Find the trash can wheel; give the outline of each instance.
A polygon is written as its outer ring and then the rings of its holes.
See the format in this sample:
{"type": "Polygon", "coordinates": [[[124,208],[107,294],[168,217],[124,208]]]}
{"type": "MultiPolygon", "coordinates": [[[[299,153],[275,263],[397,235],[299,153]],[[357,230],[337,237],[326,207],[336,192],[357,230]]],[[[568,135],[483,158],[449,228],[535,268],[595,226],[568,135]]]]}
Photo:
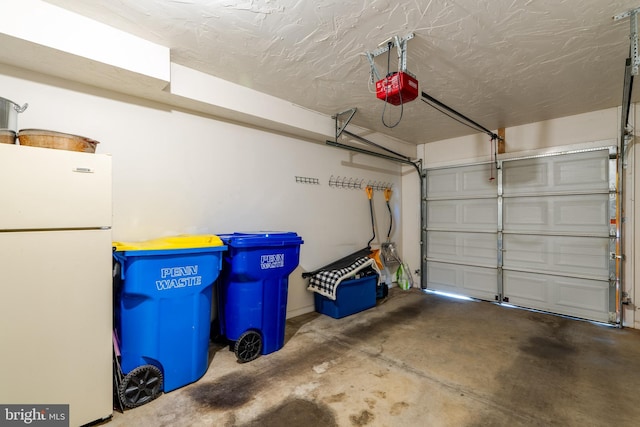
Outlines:
{"type": "Polygon", "coordinates": [[[234,349],[235,354],[239,362],[244,363],[249,362],[255,359],[260,355],[262,348],[262,340],[261,336],[257,331],[250,330],[243,333],[235,342],[234,349]]]}
{"type": "Polygon", "coordinates": [[[122,403],[128,408],[135,408],[151,401],[158,397],[163,392],[163,375],[158,367],[151,365],[144,365],[136,368],[129,372],[124,378],[119,388],[119,397],[122,403]]]}

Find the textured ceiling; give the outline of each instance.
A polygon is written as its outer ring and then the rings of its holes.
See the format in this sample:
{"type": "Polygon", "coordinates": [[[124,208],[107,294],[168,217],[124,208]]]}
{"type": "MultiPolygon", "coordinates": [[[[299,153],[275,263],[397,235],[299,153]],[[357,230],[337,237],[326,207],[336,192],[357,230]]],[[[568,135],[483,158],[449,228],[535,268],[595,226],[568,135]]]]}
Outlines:
{"type": "MultiPolygon", "coordinates": [[[[440,113],[418,99],[404,105],[402,120],[396,128],[386,128],[381,121],[384,102],[376,99],[369,81],[369,64],[363,52],[374,50],[390,36],[416,34],[407,44],[408,70],[417,76],[421,89],[491,130],[621,105],[624,64],[629,51],[630,20],[613,21],[614,15],[640,6],[640,0],[362,0],[358,1],[304,0],[46,0],[57,5],[154,42],[171,48],[172,61],[330,115],[354,107],[359,109],[352,123],[416,144],[470,134],[475,132],[440,113]]],[[[394,123],[400,115],[400,107],[389,106],[385,111],[385,122],[394,123]]],[[[386,54],[375,60],[382,75],[387,71],[386,54]]],[[[391,56],[391,71],[397,68],[397,56],[391,56]]]]}

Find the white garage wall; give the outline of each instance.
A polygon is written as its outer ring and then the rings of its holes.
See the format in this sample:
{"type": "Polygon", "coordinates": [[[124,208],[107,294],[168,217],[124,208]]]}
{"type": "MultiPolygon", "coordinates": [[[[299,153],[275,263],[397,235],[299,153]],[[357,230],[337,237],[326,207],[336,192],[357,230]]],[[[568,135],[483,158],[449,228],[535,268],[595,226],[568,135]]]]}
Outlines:
{"type": "MultiPolygon", "coordinates": [[[[331,188],[328,183],[331,175],[392,183],[394,190],[391,202],[395,212],[393,240],[401,242],[399,209],[401,181],[400,168],[397,164],[365,155],[352,155],[347,151],[218,120],[199,114],[173,109],[165,105],[86,86],[6,66],[0,66],[1,96],[20,104],[28,102],[30,107],[19,117],[19,128],[41,128],[86,136],[100,141],[97,152],[113,155],[113,239],[123,241],[143,240],[167,235],[266,230],[296,231],[305,240],[301,248],[300,268],[290,275],[288,317],[313,311],[313,294],[307,291],[301,272],[315,269],[364,247],[371,237],[369,206],[365,191],[331,188]],[[295,183],[295,176],[319,178],[320,185],[295,183]]],[[[378,241],[385,241],[388,224],[388,215],[382,191],[375,191],[374,199],[378,241]]]]}
{"type": "MultiPolygon", "coordinates": [[[[619,109],[612,108],[604,110],[520,126],[505,129],[506,153],[525,153],[533,150],[550,149],[574,145],[616,145],[618,139],[619,109]]],[[[472,135],[422,145],[418,151],[425,164],[425,168],[486,161],[491,160],[491,150],[489,137],[485,135],[472,135]]],[[[639,179],[634,173],[640,159],[636,149],[632,146],[629,152],[626,173],[625,187],[626,195],[626,219],[624,240],[627,259],[624,268],[625,290],[633,301],[639,301],[640,295],[635,286],[635,265],[640,265],[637,243],[640,239],[636,232],[635,221],[637,208],[635,190],[640,184],[639,179]]],[[[415,217],[405,215],[404,228],[405,253],[413,259],[419,258],[419,254],[413,250],[413,245],[407,245],[411,238],[406,236],[420,224],[415,217]]],[[[637,309],[634,304],[624,306],[624,326],[640,328],[640,315],[636,315],[637,309]]],[[[404,182],[411,178],[403,177],[404,182]]],[[[640,117],[635,117],[636,124],[640,117]]]]}

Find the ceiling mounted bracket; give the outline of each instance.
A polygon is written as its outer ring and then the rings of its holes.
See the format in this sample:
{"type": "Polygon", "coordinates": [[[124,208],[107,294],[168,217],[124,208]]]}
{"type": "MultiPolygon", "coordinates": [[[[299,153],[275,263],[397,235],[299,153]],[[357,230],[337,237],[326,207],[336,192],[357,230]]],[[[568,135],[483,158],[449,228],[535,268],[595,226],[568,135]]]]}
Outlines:
{"type": "Polygon", "coordinates": [[[341,112],[335,114],[332,118],[335,119],[335,138],[336,142],[346,127],[350,122],[356,113],[358,109],[355,107],[348,110],[341,112]],[[344,125],[340,126],[340,118],[347,114],[349,114],[348,118],[344,121],[344,125]]]}
{"type": "Polygon", "coordinates": [[[617,21],[629,17],[630,19],[630,46],[631,68],[631,73],[633,76],[638,75],[640,68],[640,49],[638,37],[638,22],[637,18],[640,8],[636,8],[619,14],[614,16],[613,19],[617,21]]]}
{"type": "Polygon", "coordinates": [[[398,67],[399,71],[407,73],[407,42],[415,37],[414,33],[410,33],[403,37],[394,36],[380,43],[379,47],[373,51],[365,53],[370,64],[372,77],[375,77],[375,81],[380,80],[381,78],[379,72],[378,72],[374,62],[374,58],[389,51],[392,47],[396,47],[398,54],[398,58],[399,62],[398,67]]]}
{"type": "Polygon", "coordinates": [[[387,148],[363,137],[353,133],[345,129],[357,111],[357,108],[354,108],[338,113],[331,117],[335,119],[336,129],[335,141],[327,141],[327,144],[336,146],[336,144],[341,145],[338,142],[339,137],[345,134],[348,139],[353,139],[375,147],[393,155],[394,157],[379,153],[371,152],[367,150],[362,151],[362,149],[354,149],[354,151],[360,150],[359,152],[373,153],[373,155],[384,156],[391,159],[412,164],[414,163],[410,158],[387,148]],[[344,125],[340,126],[340,118],[348,113],[348,118],[344,121],[344,125]]]}

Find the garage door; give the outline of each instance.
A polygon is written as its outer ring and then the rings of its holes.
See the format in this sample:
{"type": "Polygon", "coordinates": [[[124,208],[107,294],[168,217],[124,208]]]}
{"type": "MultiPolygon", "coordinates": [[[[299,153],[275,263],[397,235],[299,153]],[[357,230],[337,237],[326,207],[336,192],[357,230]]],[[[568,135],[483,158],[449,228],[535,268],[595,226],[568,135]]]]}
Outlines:
{"type": "Polygon", "coordinates": [[[615,239],[610,239],[611,223],[615,234],[615,203],[611,204],[611,196],[615,201],[615,151],[611,160],[609,148],[591,151],[508,161],[504,161],[502,168],[503,202],[502,229],[503,299],[511,304],[600,321],[615,321],[615,316],[611,320],[610,313],[615,314],[615,280],[610,287],[610,253],[615,251],[615,239]]]}
{"type": "Polygon", "coordinates": [[[615,322],[617,317],[615,263],[610,255],[615,252],[616,237],[615,148],[606,147],[594,150],[498,161],[497,179],[490,181],[492,164],[479,164],[426,170],[426,255],[424,268],[427,273],[427,288],[487,300],[499,300],[515,305],[598,321],[615,322]]]}
{"type": "Polygon", "coordinates": [[[497,186],[496,179],[490,180],[492,164],[478,164],[466,166],[426,170],[426,185],[427,199],[426,208],[427,234],[426,245],[427,257],[426,261],[427,281],[427,288],[444,292],[464,295],[486,300],[496,300],[498,293],[497,247],[498,217],[497,186]]]}

